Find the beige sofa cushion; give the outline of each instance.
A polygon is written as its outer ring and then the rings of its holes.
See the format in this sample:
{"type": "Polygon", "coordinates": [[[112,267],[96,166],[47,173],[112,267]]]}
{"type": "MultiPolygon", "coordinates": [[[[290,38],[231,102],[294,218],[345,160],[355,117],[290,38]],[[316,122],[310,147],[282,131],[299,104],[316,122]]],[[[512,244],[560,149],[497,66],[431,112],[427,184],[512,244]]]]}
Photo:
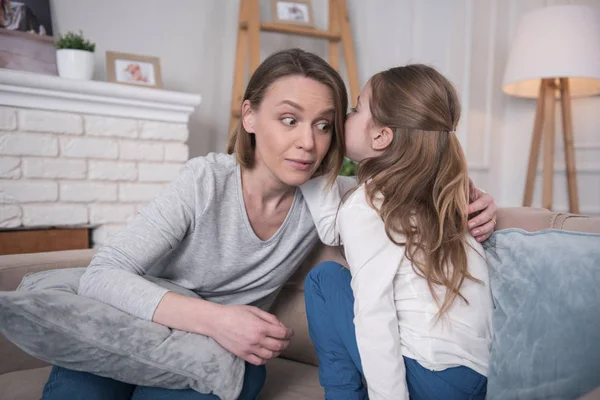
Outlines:
{"type": "Polygon", "coordinates": [[[572,214],[551,212],[545,209],[533,208],[515,207],[513,208],[500,208],[497,213],[498,215],[496,230],[511,228],[519,228],[530,232],[548,229],[558,229],[591,233],[600,233],[600,218],[572,214]]]}
{"type": "Polygon", "coordinates": [[[313,366],[293,361],[280,358],[276,358],[268,362],[267,367],[267,376],[266,383],[259,397],[259,400],[315,400],[324,398],[324,389],[319,385],[318,372],[318,368],[313,366]]]}
{"type": "Polygon", "coordinates": [[[36,368],[13,372],[4,374],[0,374],[0,399],[13,400],[39,400],[46,382],[50,373],[51,367],[46,365],[45,367],[36,368]]]}
{"type": "Polygon", "coordinates": [[[74,250],[54,252],[24,254],[6,255],[0,256],[0,291],[11,291],[16,289],[26,274],[54,269],[58,269],[82,267],[87,267],[96,251],[95,249],[86,249],[82,250],[74,250]]]}

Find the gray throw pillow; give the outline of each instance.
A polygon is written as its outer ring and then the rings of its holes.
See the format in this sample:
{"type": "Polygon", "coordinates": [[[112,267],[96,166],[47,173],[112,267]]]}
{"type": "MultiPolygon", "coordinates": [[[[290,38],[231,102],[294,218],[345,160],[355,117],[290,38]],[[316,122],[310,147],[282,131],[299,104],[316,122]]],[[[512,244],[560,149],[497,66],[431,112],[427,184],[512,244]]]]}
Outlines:
{"type": "Polygon", "coordinates": [[[495,233],[485,246],[490,272],[491,287],[494,301],[493,324],[494,333],[488,378],[488,399],[572,399],[589,392],[600,385],[600,235],[554,230],[549,230],[531,233],[516,229],[507,229],[495,233]]]}
{"type": "MultiPolygon", "coordinates": [[[[226,350],[210,337],[170,329],[162,325],[140,319],[103,303],[76,294],[84,268],[46,271],[26,276],[17,290],[13,292],[0,292],[0,332],[24,351],[42,360],[67,368],[89,372],[133,384],[178,389],[190,388],[202,393],[212,393],[223,399],[236,399],[242,388],[244,372],[244,361],[226,350]]],[[[163,280],[148,276],[144,277],[170,290],[193,297],[198,297],[195,293],[163,280]]]]}

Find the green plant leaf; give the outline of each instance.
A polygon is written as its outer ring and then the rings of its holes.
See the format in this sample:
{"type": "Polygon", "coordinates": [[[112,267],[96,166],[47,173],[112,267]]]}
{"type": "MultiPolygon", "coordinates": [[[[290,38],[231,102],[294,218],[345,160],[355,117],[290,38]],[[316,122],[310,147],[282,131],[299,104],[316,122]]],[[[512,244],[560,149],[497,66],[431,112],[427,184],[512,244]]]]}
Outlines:
{"type": "Polygon", "coordinates": [[[95,52],[95,44],[84,38],[81,30],[79,33],[69,32],[64,35],[59,35],[58,39],[53,43],[57,49],[71,49],[82,50],[91,52],[95,52]]]}
{"type": "Polygon", "coordinates": [[[345,158],[340,172],[339,175],[344,176],[354,176],[356,172],[356,168],[357,164],[351,160],[347,158],[345,158]]]}

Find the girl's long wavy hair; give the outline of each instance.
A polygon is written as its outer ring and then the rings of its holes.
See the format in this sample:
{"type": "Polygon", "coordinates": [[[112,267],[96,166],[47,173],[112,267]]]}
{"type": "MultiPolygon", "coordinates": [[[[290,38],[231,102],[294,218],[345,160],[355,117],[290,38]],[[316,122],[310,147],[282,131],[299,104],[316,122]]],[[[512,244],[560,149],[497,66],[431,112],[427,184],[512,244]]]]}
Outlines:
{"type": "Polygon", "coordinates": [[[457,297],[467,301],[460,292],[464,279],[479,281],[469,274],[467,267],[467,233],[469,181],[465,156],[455,132],[460,115],[460,105],[456,91],[450,82],[432,67],[416,64],[388,69],[377,74],[370,79],[372,94],[370,105],[372,123],[378,126],[391,128],[394,133],[392,144],[379,156],[367,159],[360,163],[357,170],[358,184],[365,184],[368,201],[379,213],[384,222],[387,235],[395,244],[406,247],[406,256],[411,261],[416,272],[427,280],[432,295],[440,307],[438,319],[446,313],[457,297]],[[445,297],[441,303],[434,289],[438,285],[445,286],[446,292],[445,297]]]}

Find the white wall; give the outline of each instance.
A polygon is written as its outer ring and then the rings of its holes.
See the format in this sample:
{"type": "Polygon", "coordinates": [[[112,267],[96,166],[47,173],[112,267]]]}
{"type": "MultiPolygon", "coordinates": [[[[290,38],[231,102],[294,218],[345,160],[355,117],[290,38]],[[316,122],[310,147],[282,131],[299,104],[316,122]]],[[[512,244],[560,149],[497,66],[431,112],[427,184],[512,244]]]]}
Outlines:
{"type": "MultiPolygon", "coordinates": [[[[453,81],[460,93],[463,104],[463,117],[458,133],[467,152],[472,176],[477,184],[491,192],[501,206],[521,205],[535,106],[535,102],[505,96],[501,90],[502,75],[510,47],[510,41],[520,17],[530,9],[556,4],[588,4],[600,7],[599,0],[348,0],[361,85],[381,69],[410,62],[422,62],[436,66],[453,81]]],[[[203,96],[203,102],[191,119],[190,154],[196,156],[223,149],[227,134],[239,0],[129,0],[125,2],[117,0],[52,0],[55,30],[59,32],[80,28],[97,43],[97,79],[104,79],[104,50],[112,50],[160,56],[162,64],[164,85],[169,89],[198,93],[203,96]]],[[[573,101],[576,155],[581,212],[600,215],[600,139],[597,128],[600,124],[600,97],[573,101]]],[[[314,39],[292,37],[265,32],[261,37],[261,58],[276,50],[288,47],[301,47],[327,58],[327,43],[314,39]]],[[[555,210],[566,210],[567,206],[560,124],[557,124],[555,210]]],[[[328,5],[326,0],[312,0],[317,28],[326,28],[328,5]]],[[[270,19],[270,0],[261,0],[261,18],[270,19]]],[[[537,181],[535,204],[539,205],[540,181],[537,181]]]]}
{"type": "Polygon", "coordinates": [[[220,132],[226,130],[230,97],[234,51],[236,43],[235,30],[238,2],[210,0],[101,0],[51,0],[51,8],[55,33],[64,33],[70,30],[83,30],[84,34],[96,43],[96,71],[94,80],[106,80],[105,65],[105,50],[156,56],[160,57],[164,88],[168,89],[201,94],[204,100],[190,119],[190,140],[191,156],[203,155],[219,146],[214,143],[220,132]]]}
{"type": "MultiPolygon", "coordinates": [[[[463,113],[458,132],[469,159],[470,173],[476,183],[493,194],[498,204],[505,206],[521,205],[535,110],[535,101],[505,96],[501,90],[503,74],[510,48],[511,39],[521,16],[531,9],[557,4],[587,4],[600,7],[600,0],[575,1],[513,0],[376,0],[372,2],[350,1],[351,16],[358,16],[353,18],[361,83],[378,70],[395,65],[413,62],[421,62],[434,65],[451,79],[460,93],[463,106],[463,113]]],[[[600,139],[598,128],[600,124],[600,97],[573,100],[574,130],[581,213],[600,214],[600,139]]],[[[556,170],[554,190],[554,210],[567,210],[567,203],[561,123],[557,119],[556,170]]],[[[537,179],[534,205],[540,205],[541,180],[537,179]]]]}

